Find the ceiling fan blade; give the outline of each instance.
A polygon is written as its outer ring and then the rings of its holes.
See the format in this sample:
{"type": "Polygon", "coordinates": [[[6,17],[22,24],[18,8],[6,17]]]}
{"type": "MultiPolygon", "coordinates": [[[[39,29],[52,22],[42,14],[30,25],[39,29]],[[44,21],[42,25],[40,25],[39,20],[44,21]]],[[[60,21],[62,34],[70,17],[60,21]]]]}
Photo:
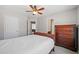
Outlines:
{"type": "Polygon", "coordinates": [[[44,8],[40,8],[40,9],[37,10],[39,11],[44,10],[44,8]]]}
{"type": "Polygon", "coordinates": [[[35,8],[31,5],[28,5],[33,9],[35,8]]]}
{"type": "Polygon", "coordinates": [[[36,5],[35,4],[34,7],[36,11],[37,9],[36,5]]]}
{"type": "Polygon", "coordinates": [[[33,12],[31,11],[25,11],[28,12],[33,12]]]}
{"type": "Polygon", "coordinates": [[[44,13],[38,12],[38,14],[42,15],[44,13]]]}

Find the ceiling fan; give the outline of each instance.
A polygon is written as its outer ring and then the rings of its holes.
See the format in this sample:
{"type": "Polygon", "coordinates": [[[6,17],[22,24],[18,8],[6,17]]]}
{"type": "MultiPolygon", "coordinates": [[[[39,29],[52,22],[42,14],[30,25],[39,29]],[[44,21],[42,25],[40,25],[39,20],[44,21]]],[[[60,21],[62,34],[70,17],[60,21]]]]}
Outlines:
{"type": "Polygon", "coordinates": [[[33,12],[33,15],[38,14],[42,15],[44,13],[40,12],[45,9],[43,8],[37,8],[37,6],[35,5],[29,5],[29,7],[33,10],[31,11],[25,11],[28,12],[33,12]]]}

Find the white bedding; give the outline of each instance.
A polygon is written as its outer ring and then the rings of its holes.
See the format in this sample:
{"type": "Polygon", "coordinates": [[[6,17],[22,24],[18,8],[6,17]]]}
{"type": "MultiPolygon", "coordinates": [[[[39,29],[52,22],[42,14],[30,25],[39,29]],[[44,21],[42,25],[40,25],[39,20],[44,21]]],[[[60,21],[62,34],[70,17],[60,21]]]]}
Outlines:
{"type": "Polygon", "coordinates": [[[0,40],[0,54],[45,54],[49,53],[54,46],[54,42],[53,39],[50,38],[37,35],[28,35],[30,36],[26,36],[17,38],[10,39],[0,40]]]}

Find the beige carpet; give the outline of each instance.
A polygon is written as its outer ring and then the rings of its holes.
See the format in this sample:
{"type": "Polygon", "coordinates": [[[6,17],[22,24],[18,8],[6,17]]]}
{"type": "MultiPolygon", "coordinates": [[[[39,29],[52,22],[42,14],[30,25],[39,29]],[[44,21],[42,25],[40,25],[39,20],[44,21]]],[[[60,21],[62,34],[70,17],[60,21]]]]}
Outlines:
{"type": "Polygon", "coordinates": [[[77,54],[77,53],[65,48],[57,46],[55,46],[55,52],[52,51],[51,54],[77,54]]]}

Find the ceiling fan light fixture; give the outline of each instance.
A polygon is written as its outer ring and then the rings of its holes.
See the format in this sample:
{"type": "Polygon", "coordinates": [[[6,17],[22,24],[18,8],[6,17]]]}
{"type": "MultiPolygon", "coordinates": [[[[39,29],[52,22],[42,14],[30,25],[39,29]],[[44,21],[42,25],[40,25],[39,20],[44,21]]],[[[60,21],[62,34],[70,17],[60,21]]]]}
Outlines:
{"type": "Polygon", "coordinates": [[[37,8],[37,6],[35,5],[29,5],[32,10],[33,11],[25,11],[28,12],[32,12],[34,16],[35,15],[40,14],[40,15],[44,14],[40,11],[44,10],[44,8],[37,8]]]}
{"type": "Polygon", "coordinates": [[[37,14],[37,12],[35,11],[33,11],[33,14],[37,14]]]}

